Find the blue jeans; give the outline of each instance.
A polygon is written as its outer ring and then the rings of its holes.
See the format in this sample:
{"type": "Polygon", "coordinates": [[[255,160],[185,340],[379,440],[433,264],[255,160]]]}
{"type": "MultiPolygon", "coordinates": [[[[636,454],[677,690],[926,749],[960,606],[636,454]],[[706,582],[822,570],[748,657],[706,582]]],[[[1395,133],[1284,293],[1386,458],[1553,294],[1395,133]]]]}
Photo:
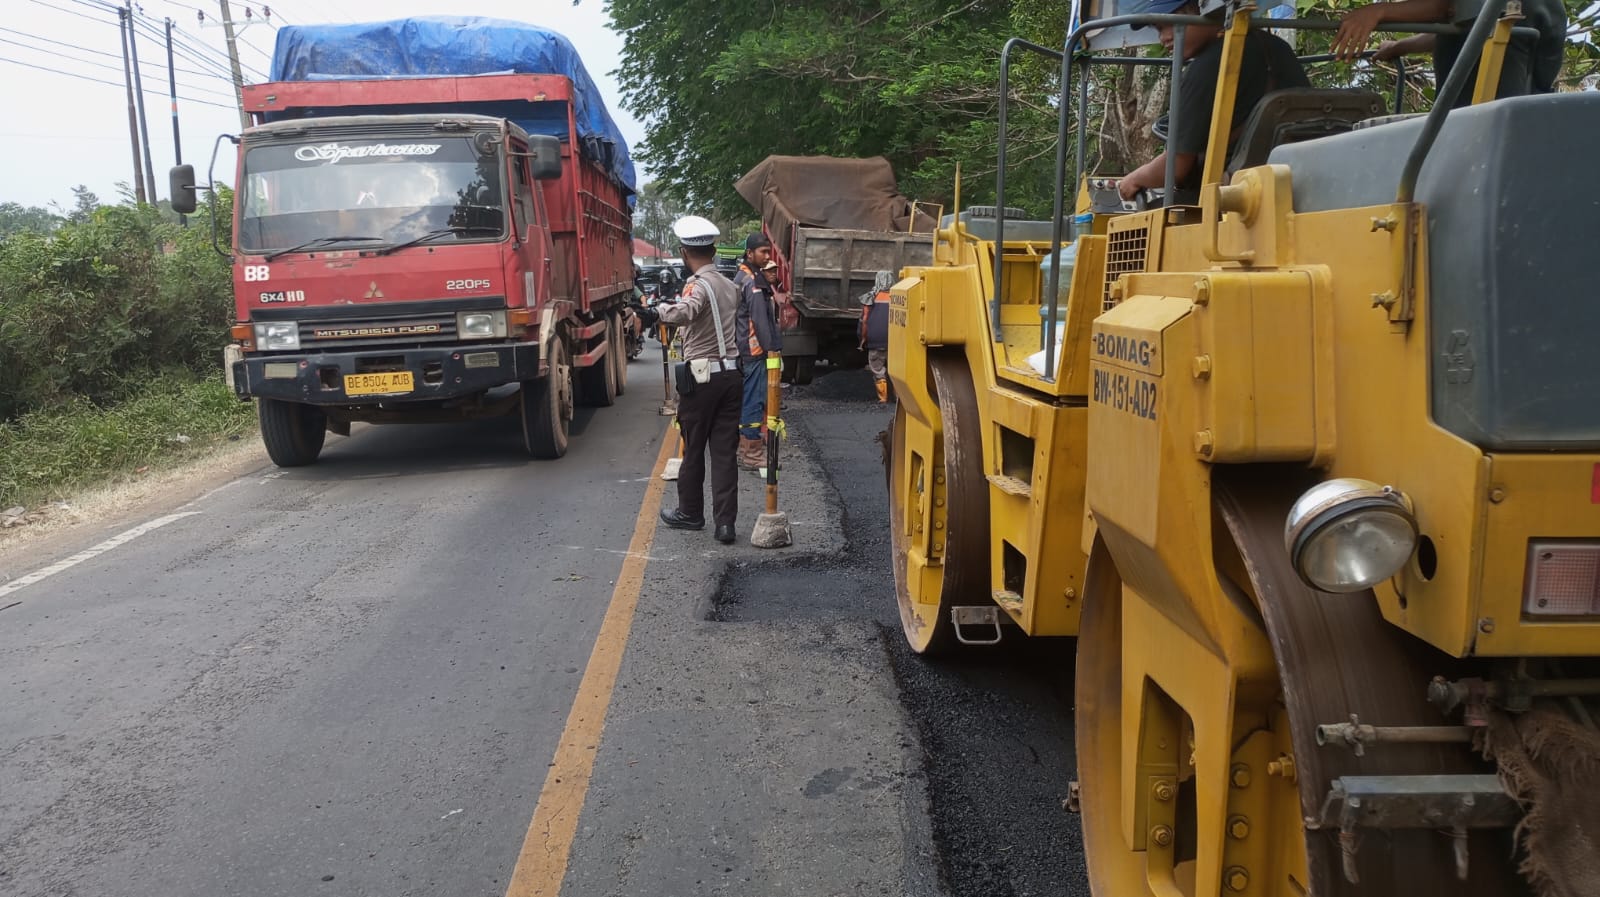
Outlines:
{"type": "Polygon", "coordinates": [[[744,383],[740,420],[740,437],[750,439],[759,439],[766,415],[767,383],[766,361],[764,357],[742,359],[744,383]]]}

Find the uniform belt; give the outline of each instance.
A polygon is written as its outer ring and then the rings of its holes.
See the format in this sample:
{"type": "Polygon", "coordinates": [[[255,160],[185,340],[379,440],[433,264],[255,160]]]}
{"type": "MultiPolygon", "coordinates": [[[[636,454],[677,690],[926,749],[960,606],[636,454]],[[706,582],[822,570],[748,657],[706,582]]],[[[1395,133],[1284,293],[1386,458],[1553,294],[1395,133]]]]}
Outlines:
{"type": "Polygon", "coordinates": [[[740,364],[738,359],[732,358],[708,358],[704,359],[693,359],[706,361],[712,371],[729,372],[736,372],[740,371],[740,364]]]}

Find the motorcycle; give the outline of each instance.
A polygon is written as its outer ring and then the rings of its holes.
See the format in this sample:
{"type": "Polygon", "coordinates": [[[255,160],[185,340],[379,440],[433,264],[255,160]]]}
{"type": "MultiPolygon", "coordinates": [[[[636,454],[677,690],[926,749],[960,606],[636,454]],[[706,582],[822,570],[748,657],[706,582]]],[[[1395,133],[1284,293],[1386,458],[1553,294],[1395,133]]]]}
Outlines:
{"type": "Polygon", "coordinates": [[[640,297],[636,295],[635,300],[624,307],[622,316],[623,332],[627,357],[630,361],[638,358],[643,352],[645,347],[641,324],[640,320],[634,312],[640,297]]]}

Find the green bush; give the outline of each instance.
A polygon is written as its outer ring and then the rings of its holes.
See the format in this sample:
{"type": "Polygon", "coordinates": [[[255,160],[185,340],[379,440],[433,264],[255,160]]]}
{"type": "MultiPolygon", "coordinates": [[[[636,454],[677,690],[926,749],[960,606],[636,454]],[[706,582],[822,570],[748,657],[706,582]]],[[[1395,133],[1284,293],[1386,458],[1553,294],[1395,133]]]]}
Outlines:
{"type": "Polygon", "coordinates": [[[248,432],[255,424],[254,406],[239,401],[218,375],[201,380],[183,371],[155,372],[147,383],[130,387],[121,402],[105,408],[79,396],[49,410],[33,411],[0,425],[0,509],[55,496],[71,488],[105,481],[109,477],[164,459],[190,455],[224,437],[248,432]]]}
{"type": "MultiPolygon", "coordinates": [[[[0,421],[35,410],[56,408],[80,399],[99,405],[117,400],[158,372],[180,369],[200,374],[216,372],[233,312],[229,264],[213,251],[204,207],[186,230],[162,218],[160,211],[148,205],[103,207],[81,222],[64,224],[51,234],[16,233],[0,241],[0,421]]],[[[231,195],[219,196],[218,216],[227,221],[231,213],[231,195]]]]}

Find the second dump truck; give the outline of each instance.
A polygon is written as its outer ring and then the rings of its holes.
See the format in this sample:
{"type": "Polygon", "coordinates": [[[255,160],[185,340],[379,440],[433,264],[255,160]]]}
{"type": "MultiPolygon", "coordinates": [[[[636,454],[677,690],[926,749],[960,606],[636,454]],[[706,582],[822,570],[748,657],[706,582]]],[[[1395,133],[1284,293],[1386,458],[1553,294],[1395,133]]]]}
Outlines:
{"type": "Polygon", "coordinates": [[[769,156],[737,182],[736,189],[760,214],[764,231],[773,242],[780,271],[777,286],[792,310],[782,336],[787,376],[802,384],[810,382],[818,357],[838,366],[860,366],[866,359],[858,344],[859,296],[872,290],[877,272],[931,263],[933,220],[917,210],[917,205],[899,193],[891,164],[882,157],[863,159],[824,157],[769,156]]]}

